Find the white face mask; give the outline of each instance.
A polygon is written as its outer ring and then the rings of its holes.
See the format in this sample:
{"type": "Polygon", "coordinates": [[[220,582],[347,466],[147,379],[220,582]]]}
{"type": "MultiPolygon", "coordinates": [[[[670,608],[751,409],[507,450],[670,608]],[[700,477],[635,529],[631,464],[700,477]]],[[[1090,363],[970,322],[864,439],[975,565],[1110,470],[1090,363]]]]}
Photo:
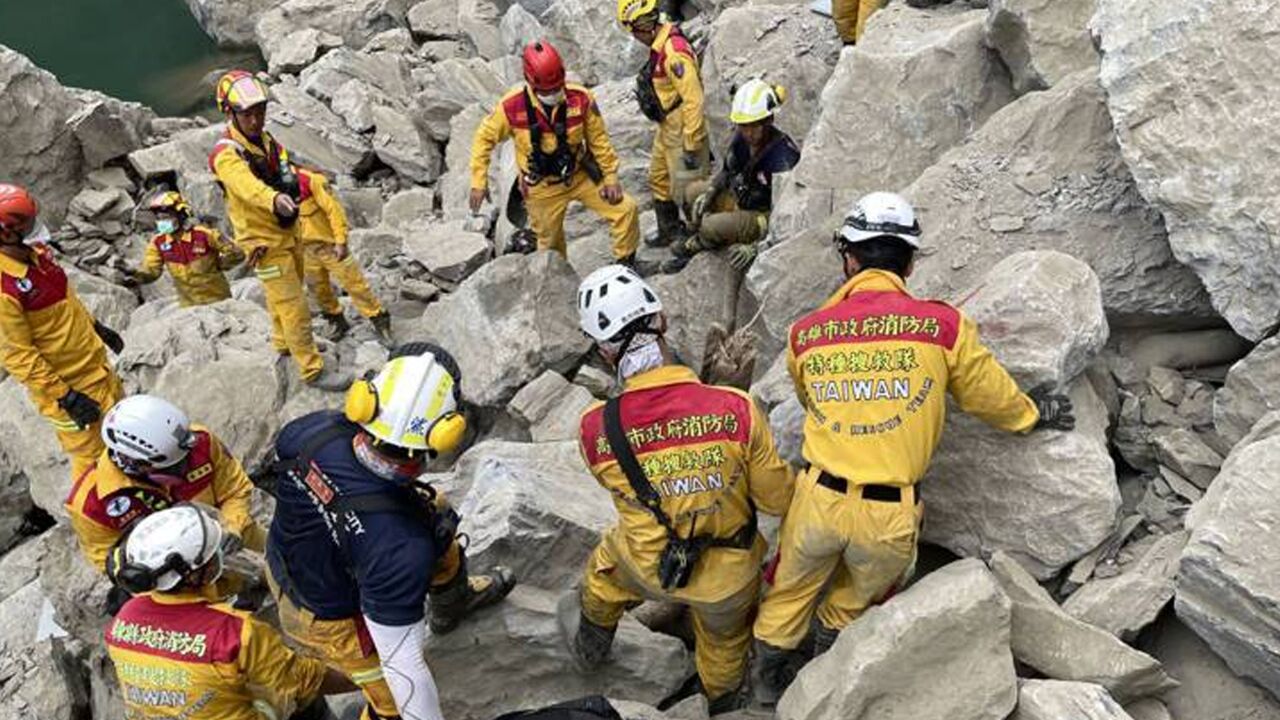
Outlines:
{"type": "Polygon", "coordinates": [[[548,107],[556,107],[565,100],[565,94],[563,90],[558,90],[547,94],[541,93],[535,93],[540,103],[548,107]]]}
{"type": "Polygon", "coordinates": [[[162,234],[171,234],[177,230],[177,223],[175,220],[168,218],[165,218],[156,220],[156,230],[162,234]]]}
{"type": "Polygon", "coordinates": [[[44,223],[39,223],[23,238],[23,244],[30,246],[41,244],[47,244],[51,242],[51,235],[47,227],[44,223]]]}

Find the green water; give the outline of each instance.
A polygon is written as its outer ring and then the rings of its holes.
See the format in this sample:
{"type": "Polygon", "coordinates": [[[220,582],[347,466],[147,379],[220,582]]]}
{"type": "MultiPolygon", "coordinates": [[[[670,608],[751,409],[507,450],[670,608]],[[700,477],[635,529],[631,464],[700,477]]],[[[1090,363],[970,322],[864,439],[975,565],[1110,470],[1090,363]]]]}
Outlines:
{"type": "Polygon", "coordinates": [[[37,64],[55,74],[64,85],[94,89],[122,99],[144,102],[163,115],[205,113],[212,110],[211,89],[204,77],[216,69],[247,65],[256,68],[261,61],[247,52],[222,52],[195,22],[183,0],[0,0],[0,42],[28,56],[37,64]]]}

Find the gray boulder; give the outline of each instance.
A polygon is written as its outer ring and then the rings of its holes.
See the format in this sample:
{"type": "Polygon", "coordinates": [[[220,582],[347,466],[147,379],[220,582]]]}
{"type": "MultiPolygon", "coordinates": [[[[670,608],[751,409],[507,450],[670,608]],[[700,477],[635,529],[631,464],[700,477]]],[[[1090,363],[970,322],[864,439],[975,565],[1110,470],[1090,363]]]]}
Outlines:
{"type": "Polygon", "coordinates": [[[1178,532],[1161,537],[1153,543],[1132,563],[1117,576],[1092,579],[1069,597],[1062,605],[1063,610],[1072,616],[1109,632],[1126,641],[1132,640],[1144,628],[1154,622],[1162,610],[1173,598],[1180,556],[1188,538],[1187,532],[1178,532]]]}
{"type": "Polygon", "coordinates": [[[1053,250],[1072,255],[1090,265],[1099,277],[1106,315],[1121,324],[1178,323],[1188,325],[1210,321],[1216,316],[1198,278],[1173,258],[1161,216],[1142,199],[1122,158],[1095,72],[1083,71],[1059,80],[1052,90],[1029,94],[999,111],[965,143],[949,151],[904,191],[920,212],[924,246],[910,285],[925,295],[954,301],[1007,254],[1023,250],[1053,250]]]}
{"type": "Polygon", "coordinates": [[[731,330],[735,313],[735,304],[740,276],[738,272],[716,253],[700,253],[680,273],[654,278],[651,283],[662,302],[669,322],[666,340],[682,362],[697,372],[701,368],[707,340],[707,334],[713,323],[731,330]]]}
{"type": "Polygon", "coordinates": [[[443,154],[440,147],[424,131],[418,124],[412,111],[394,108],[387,105],[377,104],[372,107],[372,118],[375,128],[372,146],[377,157],[404,177],[416,183],[432,183],[438,178],[443,168],[443,154]]]}
{"type": "Polygon", "coordinates": [[[1017,693],[1015,672],[1009,643],[1010,603],[987,570],[978,560],[960,560],[928,575],[904,593],[872,609],[841,633],[831,650],[806,665],[778,704],[777,715],[782,720],[913,720],[944,717],[950,720],[1003,720],[1015,707],[1017,693]]]}
{"type": "Polygon", "coordinates": [[[1075,720],[1133,720],[1131,716],[1113,699],[1106,689],[1097,684],[1048,680],[1024,680],[1019,683],[1017,710],[1009,720],[1064,720],[1068,718],[1075,720]]]}
{"type": "Polygon", "coordinates": [[[513,569],[523,584],[551,590],[564,590],[580,584],[585,563],[603,531],[617,520],[610,494],[599,485],[584,466],[576,441],[530,444],[490,441],[471,448],[457,481],[470,486],[458,510],[464,519],[460,529],[471,538],[467,559],[480,571],[500,565],[513,569]]]}
{"type": "Polygon", "coordinates": [[[627,79],[612,81],[593,88],[611,142],[620,160],[619,176],[621,184],[637,202],[641,210],[650,207],[652,199],[648,180],[651,152],[656,126],[639,112],[634,95],[634,80],[627,79]]]}
{"type": "Polygon", "coordinates": [[[8,377],[0,385],[0,496],[6,504],[5,520],[0,522],[0,547],[14,542],[24,514],[30,510],[33,504],[56,517],[65,516],[63,503],[71,485],[70,465],[61,449],[51,424],[36,411],[25,388],[16,378],[8,377]]]}
{"type": "Polygon", "coordinates": [[[286,42],[290,34],[301,29],[309,28],[340,37],[347,47],[359,49],[375,36],[384,31],[406,26],[406,16],[410,0],[284,0],[284,2],[260,13],[254,28],[255,39],[269,65],[286,42]]]}
{"type": "Polygon", "coordinates": [[[1170,673],[1181,681],[1181,685],[1161,696],[1174,720],[1194,718],[1212,718],[1224,720],[1280,720],[1280,703],[1270,693],[1232,671],[1214,651],[1172,613],[1165,613],[1151,632],[1150,652],[1162,662],[1170,673]]]}
{"type": "Polygon", "coordinates": [[[278,140],[300,161],[335,172],[351,174],[364,163],[370,152],[369,141],[351,130],[343,119],[336,114],[322,101],[308,94],[290,76],[272,86],[273,103],[269,107],[267,130],[278,140]]]}
{"type": "Polygon", "coordinates": [[[1280,408],[1280,337],[1272,337],[1261,342],[1244,358],[1235,363],[1228,371],[1224,385],[1214,396],[1214,427],[1226,442],[1234,444],[1242,440],[1256,422],[1269,412],[1280,408]]]}
{"type": "Polygon", "coordinates": [[[814,13],[798,13],[789,5],[747,5],[728,9],[714,18],[702,66],[706,116],[717,155],[721,155],[733,129],[729,119],[733,88],[754,76],[762,76],[766,81],[784,86],[787,98],[777,117],[777,126],[798,141],[804,137],[820,113],[819,98],[840,56],[840,44],[832,23],[814,13]]]}
{"type": "Polygon", "coordinates": [[[448,635],[429,637],[426,650],[440,693],[445,716],[459,720],[487,720],[505,712],[543,705],[592,694],[629,698],[652,706],[676,689],[692,671],[685,651],[679,640],[654,633],[626,616],[620,624],[609,662],[587,674],[576,672],[556,616],[557,594],[525,585],[516,588],[502,603],[479,613],[448,635]]]}
{"type": "Polygon", "coordinates": [[[1096,0],[994,0],[990,3],[986,29],[988,46],[996,50],[1011,72],[1015,91],[1021,94],[1051,87],[1078,70],[1089,69],[1096,74],[1099,58],[1090,38],[1087,25],[1096,8],[1096,0]]]}
{"type": "Polygon", "coordinates": [[[1274,533],[1258,531],[1280,520],[1280,494],[1280,467],[1273,461],[1280,449],[1280,412],[1265,415],[1234,448],[1204,498],[1194,506],[1186,521],[1192,536],[1181,557],[1175,605],[1180,618],[1218,653],[1237,674],[1253,680],[1280,697],[1280,643],[1268,609],[1280,601],[1280,574],[1277,570],[1277,553],[1270,547],[1274,533]]]}
{"type": "Polygon", "coordinates": [[[446,40],[460,37],[460,30],[458,24],[458,0],[423,0],[410,7],[406,17],[410,29],[416,37],[426,40],[446,40]]]}
{"type": "Polygon", "coordinates": [[[448,282],[460,282],[485,263],[492,255],[493,247],[482,234],[466,231],[462,221],[453,221],[443,224],[433,224],[415,227],[407,233],[405,241],[405,253],[425,266],[431,274],[448,282]]]}
{"type": "Polygon", "coordinates": [[[223,47],[232,48],[255,48],[255,25],[261,14],[283,3],[285,0],[185,0],[192,14],[205,32],[223,47]]]}
{"type": "Polygon", "coordinates": [[[1280,165],[1269,149],[1279,146],[1280,126],[1272,122],[1269,101],[1280,89],[1280,76],[1270,70],[1280,62],[1280,44],[1271,41],[1280,30],[1280,14],[1268,3],[1240,6],[1232,4],[1196,5],[1100,0],[1091,28],[1103,54],[1100,75],[1123,154],[1144,197],[1165,216],[1174,255],[1199,275],[1219,312],[1242,337],[1260,340],[1280,317],[1280,258],[1272,229],[1280,223],[1280,208],[1270,200],[1280,188],[1280,165]],[[1221,111],[1221,98],[1233,98],[1229,114],[1221,111]]]}
{"type": "Polygon", "coordinates": [[[1166,691],[1178,686],[1155,659],[1126,645],[1106,631],[1075,619],[1065,613],[1041,586],[1013,558],[997,552],[990,560],[991,569],[1012,604],[1012,646],[1014,657],[1051,679],[1096,683],[1104,687],[1118,700],[1126,702],[1166,691]]]}
{"type": "MultiPolygon", "coordinates": [[[[461,110],[477,103],[491,108],[508,87],[497,65],[480,58],[446,59],[414,71],[415,84],[420,88],[416,98],[424,127],[435,140],[446,141],[451,138],[452,120],[461,110]]],[[[469,146],[472,138],[469,132],[461,140],[469,146]]]]}
{"type": "Polygon", "coordinates": [[[578,76],[585,85],[594,86],[613,80],[633,77],[647,58],[645,48],[627,34],[616,21],[616,5],[585,0],[556,0],[540,13],[538,18],[547,31],[547,38],[563,56],[568,73],[578,76]]]}
{"type": "Polygon", "coordinates": [[[536,443],[578,439],[581,415],[594,400],[591,391],[580,385],[569,383],[561,374],[548,370],[519,391],[510,403],[509,410],[515,417],[528,425],[532,440],[536,443]]]}
{"type": "Polygon", "coordinates": [[[1013,97],[1006,69],[983,43],[985,13],[946,8],[923,11],[896,2],[872,16],[864,41],[844,52],[820,98],[818,118],[804,139],[804,158],[782,184],[781,197],[772,216],[773,232],[779,238],[790,237],[834,213],[843,213],[862,193],[906,187],[946,152],[972,133],[1013,97]]]}
{"type": "Polygon", "coordinates": [[[529,255],[507,255],[492,261],[464,281],[457,291],[430,306],[418,324],[419,333],[449,348],[467,373],[462,386],[465,397],[475,404],[494,408],[503,406],[523,386],[547,368],[566,373],[589,349],[589,344],[578,328],[574,300],[579,280],[566,261],[554,252],[544,251],[529,255]]]}
{"type": "Polygon", "coordinates": [[[142,146],[155,115],[150,109],[137,103],[124,102],[92,91],[75,91],[83,105],[66,123],[80,144],[86,168],[101,168],[106,162],[120,157],[142,146]]]}

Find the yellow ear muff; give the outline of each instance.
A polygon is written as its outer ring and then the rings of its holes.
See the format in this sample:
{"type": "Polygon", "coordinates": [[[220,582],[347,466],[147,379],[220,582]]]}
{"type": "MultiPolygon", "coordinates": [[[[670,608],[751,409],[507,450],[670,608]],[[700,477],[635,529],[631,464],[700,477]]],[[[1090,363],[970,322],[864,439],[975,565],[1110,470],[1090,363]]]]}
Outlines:
{"type": "Polygon", "coordinates": [[[379,410],[379,403],[376,386],[369,380],[358,380],[351,385],[347,392],[344,407],[344,413],[347,419],[353,422],[361,424],[370,422],[377,417],[379,410]]]}
{"type": "Polygon", "coordinates": [[[450,412],[440,418],[432,425],[427,434],[426,441],[429,448],[439,454],[448,454],[460,446],[466,433],[467,427],[466,418],[459,412],[450,412]]]}

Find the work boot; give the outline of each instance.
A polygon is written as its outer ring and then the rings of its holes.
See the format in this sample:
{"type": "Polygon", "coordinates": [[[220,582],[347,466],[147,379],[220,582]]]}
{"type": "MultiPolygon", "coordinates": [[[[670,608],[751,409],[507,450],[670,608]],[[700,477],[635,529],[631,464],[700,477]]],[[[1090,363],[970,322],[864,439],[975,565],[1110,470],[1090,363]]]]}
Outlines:
{"type": "Polygon", "coordinates": [[[429,590],[429,625],[434,635],[442,635],[454,630],[463,619],[476,610],[498,603],[516,586],[516,577],[512,571],[504,567],[495,567],[492,575],[469,577],[464,560],[459,570],[452,579],[429,590]]]}
{"type": "Polygon", "coordinates": [[[794,679],[799,667],[794,651],[781,649],[757,639],[754,643],[754,655],[752,675],[752,684],[756,700],[766,706],[773,706],[794,679]]]}
{"type": "Polygon", "coordinates": [[[351,373],[344,371],[333,365],[326,363],[320,374],[304,382],[310,386],[321,390],[333,392],[341,392],[347,390],[352,384],[354,379],[351,373]]]}
{"type": "Polygon", "coordinates": [[[652,261],[639,259],[635,253],[617,260],[616,263],[633,269],[639,276],[646,277],[655,273],[661,268],[658,264],[652,261]]]}
{"type": "Polygon", "coordinates": [[[394,339],[391,327],[391,318],[388,312],[384,311],[369,318],[369,320],[373,327],[380,343],[385,347],[390,348],[394,346],[394,339]]]}
{"type": "Polygon", "coordinates": [[[680,219],[680,213],[678,205],[671,200],[653,202],[658,225],[656,236],[646,239],[646,243],[652,247],[665,247],[677,241],[683,240],[687,234],[686,230],[680,219]]]}
{"type": "Polygon", "coordinates": [[[678,273],[686,267],[695,255],[709,248],[696,234],[680,242],[675,243],[672,247],[673,257],[662,264],[661,269],[664,274],[671,274],[678,273]]]}
{"type": "Polygon", "coordinates": [[[747,708],[750,704],[751,694],[747,684],[743,683],[739,687],[720,696],[708,702],[708,715],[713,716],[747,708]]]}
{"type": "Polygon", "coordinates": [[[566,593],[558,602],[556,613],[562,635],[578,670],[583,673],[594,672],[609,657],[616,628],[607,628],[591,622],[581,610],[581,589],[575,588],[566,593]]]}
{"type": "Polygon", "coordinates": [[[815,658],[821,655],[831,648],[834,643],[839,636],[840,630],[827,627],[815,616],[811,625],[811,631],[813,638],[813,657],[815,658]]]}
{"type": "Polygon", "coordinates": [[[326,326],[322,332],[322,336],[331,341],[336,342],[342,339],[351,327],[342,312],[332,314],[328,313],[321,313],[326,326]]]}

